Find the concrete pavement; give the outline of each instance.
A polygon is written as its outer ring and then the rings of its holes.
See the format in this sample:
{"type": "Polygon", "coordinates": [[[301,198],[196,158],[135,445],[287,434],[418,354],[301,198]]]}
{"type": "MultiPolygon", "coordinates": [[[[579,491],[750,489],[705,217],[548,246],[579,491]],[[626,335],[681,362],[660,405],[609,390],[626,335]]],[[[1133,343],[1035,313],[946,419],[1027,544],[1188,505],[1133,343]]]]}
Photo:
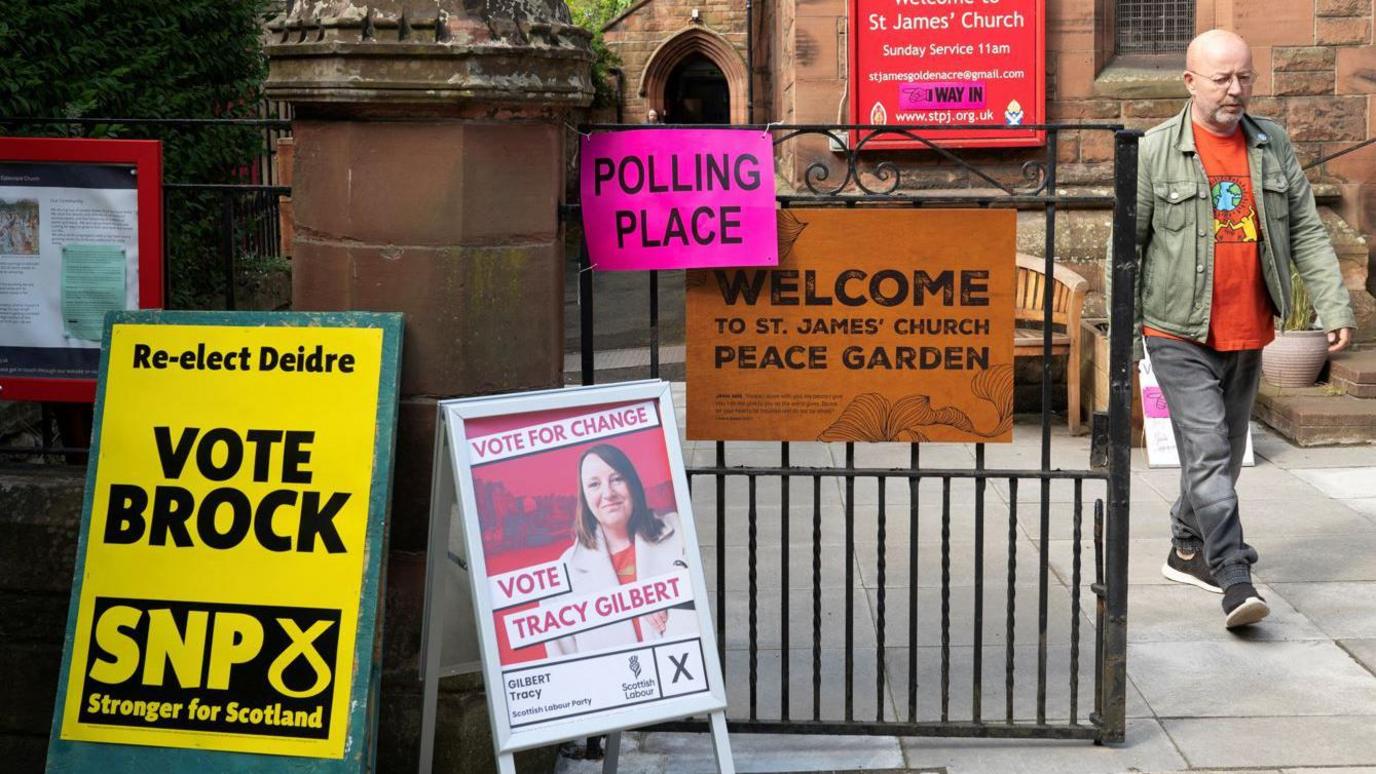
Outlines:
{"type": "MultiPolygon", "coordinates": [[[[1376,773],[1376,447],[1298,448],[1257,424],[1254,439],[1258,465],[1243,472],[1239,486],[1247,538],[1261,553],[1254,577],[1273,609],[1270,619],[1238,635],[1223,629],[1220,596],[1166,581],[1158,572],[1169,547],[1168,508],[1177,486],[1177,471],[1147,468],[1139,449],[1134,451],[1130,563],[1127,742],[1102,748],[1086,742],[1034,742],[847,736],[732,735],[736,764],[742,772],[848,771],[939,771],[960,774],[1228,771],[1376,773]]],[[[1013,714],[1019,720],[1036,717],[1038,553],[1044,540],[1049,554],[1047,718],[1069,718],[1071,642],[1078,642],[1080,660],[1075,710],[1082,723],[1093,705],[1092,501],[1103,489],[1086,484],[1080,550],[1079,612],[1073,613],[1075,545],[1070,485],[1054,487],[1046,532],[1039,521],[1039,487],[1021,485],[1013,507],[1007,482],[993,482],[985,496],[982,717],[1001,722],[1008,707],[1005,660],[1014,660],[1013,714]],[[1010,584],[1014,624],[1007,627],[1010,584]],[[1007,557],[1017,560],[1011,585],[1007,557]]],[[[892,481],[885,489],[885,549],[881,584],[877,534],[879,487],[873,479],[856,483],[853,614],[855,654],[851,702],[856,719],[908,717],[910,654],[917,665],[916,717],[939,718],[941,673],[940,482],[926,481],[920,488],[917,525],[910,524],[906,482],[892,481]],[[907,650],[909,603],[918,613],[917,653],[907,650]],[[909,565],[909,539],[918,538],[918,566],[909,565]],[[881,649],[879,603],[886,601],[881,649]]],[[[810,717],[813,711],[812,481],[794,481],[787,522],[778,506],[778,482],[759,480],[755,708],[759,718],[779,718],[786,662],[791,717],[810,717]],[[787,652],[781,615],[789,611],[787,652]]],[[[817,494],[823,505],[817,554],[822,568],[818,708],[823,718],[841,718],[845,710],[844,625],[846,610],[843,505],[847,495],[839,478],[826,478],[817,494]]],[[[974,486],[958,481],[952,487],[948,673],[952,719],[972,717],[974,486]]],[[[731,717],[749,714],[748,537],[743,479],[729,481],[726,519],[727,680],[731,717]]],[[[626,733],[621,772],[714,772],[706,735],[626,733]]],[[[715,481],[695,481],[694,501],[709,585],[716,585],[715,481]]],[[[1012,445],[986,447],[989,467],[1036,467],[1039,450],[1039,426],[1019,423],[1012,445]]],[[[1060,425],[1053,432],[1053,467],[1084,468],[1089,439],[1070,437],[1060,425]]],[[[922,448],[922,467],[973,467],[973,446],[933,445],[922,448]]],[[[844,462],[840,445],[793,444],[791,463],[840,467],[844,462]]],[[[778,464],[778,444],[728,444],[728,465],[778,464]]],[[[907,466],[908,446],[857,447],[858,466],[907,466]]],[[[688,441],[683,448],[689,464],[711,464],[713,444],[688,441]]],[[[600,772],[600,763],[565,759],[557,769],[563,774],[600,772]]]]}

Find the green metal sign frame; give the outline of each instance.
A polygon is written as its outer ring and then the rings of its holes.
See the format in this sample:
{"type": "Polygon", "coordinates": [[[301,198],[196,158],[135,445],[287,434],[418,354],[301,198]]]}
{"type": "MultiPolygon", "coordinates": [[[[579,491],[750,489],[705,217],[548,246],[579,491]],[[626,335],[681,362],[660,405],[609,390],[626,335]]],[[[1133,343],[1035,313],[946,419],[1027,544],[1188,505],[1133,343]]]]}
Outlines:
{"type": "Polygon", "coordinates": [[[109,313],[106,318],[95,408],[93,435],[67,629],[47,759],[48,773],[95,772],[102,774],[209,771],[228,774],[336,774],[374,771],[380,675],[380,626],[383,616],[382,569],[385,558],[398,401],[403,322],[401,314],[354,312],[293,313],[134,311],[109,313]],[[106,397],[112,328],[122,324],[156,324],[196,326],[377,328],[383,332],[370,495],[368,506],[363,579],[354,652],[347,732],[342,759],[303,757],[64,740],[60,735],[85,567],[106,397]]]}

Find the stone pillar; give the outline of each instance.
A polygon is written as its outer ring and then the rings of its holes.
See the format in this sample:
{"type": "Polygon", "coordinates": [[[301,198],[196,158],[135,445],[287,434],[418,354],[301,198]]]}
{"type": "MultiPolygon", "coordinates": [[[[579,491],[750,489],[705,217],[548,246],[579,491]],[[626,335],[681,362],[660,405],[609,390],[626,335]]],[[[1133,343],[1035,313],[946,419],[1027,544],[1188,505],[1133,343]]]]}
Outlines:
{"type": "MultiPolygon", "coordinates": [[[[296,310],[400,310],[407,316],[389,549],[379,770],[415,770],[420,713],[417,672],[435,406],[439,398],[558,386],[563,372],[563,246],[559,209],[565,186],[565,134],[570,112],[591,101],[590,35],[572,25],[564,0],[381,0],[296,2],[268,25],[269,98],[291,101],[295,110],[293,305],[296,310]]],[[[491,770],[491,745],[478,681],[459,682],[442,690],[436,770],[491,770]]]]}

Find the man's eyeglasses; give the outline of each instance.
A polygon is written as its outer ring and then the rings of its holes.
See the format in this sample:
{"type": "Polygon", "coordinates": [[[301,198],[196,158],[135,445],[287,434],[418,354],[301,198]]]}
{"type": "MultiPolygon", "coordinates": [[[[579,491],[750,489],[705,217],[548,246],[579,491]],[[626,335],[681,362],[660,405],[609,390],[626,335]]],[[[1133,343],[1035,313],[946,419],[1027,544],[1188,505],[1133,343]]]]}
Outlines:
{"type": "Polygon", "coordinates": [[[1255,80],[1255,73],[1247,72],[1215,76],[1207,76],[1191,70],[1185,70],[1189,73],[1210,82],[1219,89],[1227,89],[1231,84],[1234,79],[1236,79],[1240,87],[1245,89],[1251,87],[1255,80]]]}

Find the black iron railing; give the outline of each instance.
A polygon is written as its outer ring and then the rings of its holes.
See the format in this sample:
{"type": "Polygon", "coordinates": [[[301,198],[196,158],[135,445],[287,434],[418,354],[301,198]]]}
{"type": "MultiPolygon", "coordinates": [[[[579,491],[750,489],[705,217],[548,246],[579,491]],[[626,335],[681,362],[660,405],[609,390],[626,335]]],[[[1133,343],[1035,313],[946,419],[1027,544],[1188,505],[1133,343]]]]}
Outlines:
{"type": "MultiPolygon", "coordinates": [[[[1120,743],[1125,731],[1127,558],[1131,384],[1130,370],[1137,134],[1108,123],[1030,126],[1047,132],[1046,147],[1021,166],[1021,183],[1011,184],[928,139],[944,126],[819,125],[754,127],[773,133],[776,149],[800,138],[825,138],[834,153],[807,166],[795,191],[778,195],[781,206],[1013,207],[1042,210],[1046,229],[1045,276],[1054,276],[1056,217],[1059,207],[1112,207],[1115,230],[1112,261],[1110,411],[1097,419],[1096,446],[1107,465],[1068,469],[1052,466],[1052,284],[1045,283],[1038,465],[1024,469],[989,466],[985,444],[974,444],[972,467],[924,466],[922,456],[932,445],[911,443],[906,467],[857,466],[857,444],[840,446],[843,460],[831,466],[789,464],[798,444],[777,443],[778,465],[758,465],[759,444],[749,447],[750,461],[733,452],[734,443],[713,442],[713,464],[689,466],[698,522],[714,524],[715,591],[717,642],[732,700],[727,716],[734,731],[1083,739],[1120,743]],[[1056,187],[1058,135],[1066,130],[1115,134],[1114,196],[1062,194],[1056,187]],[[926,192],[912,187],[892,152],[873,162],[863,151],[871,139],[898,136],[925,144],[943,162],[964,170],[978,190],[926,192]],[[1054,520],[1071,520],[1067,621],[1051,598],[1052,483],[1072,488],[1069,514],[1059,508],[1054,520]],[[953,583],[954,526],[972,529],[968,640],[953,614],[964,617],[953,583]],[[764,669],[761,615],[767,605],[759,582],[765,561],[779,579],[777,665],[764,669]],[[1081,637],[1088,622],[1081,593],[1094,595],[1092,694],[1083,696],[1081,637]],[[939,551],[939,598],[923,600],[922,549],[936,541],[939,551]],[[1049,664],[1063,635],[1054,628],[1068,629],[1066,694],[1051,680],[1049,664]],[[969,648],[968,712],[952,704],[960,696],[953,648],[969,648]],[[829,548],[842,548],[841,603],[829,598],[829,548]],[[986,635],[1001,639],[1002,681],[987,680],[986,635]],[[1087,582],[1082,553],[1086,504],[1092,508],[1093,580],[1087,582]],[[873,644],[857,630],[857,596],[872,597],[873,644]],[[993,483],[1007,491],[1007,523],[990,523],[993,483]],[[790,549],[790,526],[812,527],[801,564],[790,549]],[[986,574],[989,547],[1002,549],[1004,590],[986,574]],[[923,655],[935,658],[936,694],[922,694],[923,655]],[[857,712],[856,701],[868,693],[860,668],[873,668],[873,711],[857,712]],[[805,624],[804,661],[792,665],[794,621],[805,624]],[[1033,572],[1035,600],[1019,601],[1019,573],[1033,572]],[[986,617],[986,591],[1004,605],[1001,627],[986,617]],[[747,535],[743,558],[727,550],[728,529],[747,535]],[[906,672],[905,689],[890,697],[888,675],[901,666],[906,672]],[[760,528],[778,517],[779,544],[761,543],[760,528]],[[1035,635],[1019,640],[1018,616],[1036,614],[1035,635]],[[1036,547],[1035,565],[1017,556],[1022,531],[1036,547]],[[908,544],[893,552],[895,519],[906,521],[908,544]],[[826,664],[840,628],[840,679],[826,664]],[[824,526],[844,530],[841,546],[825,545],[824,526]],[[1020,679],[1019,653],[1035,660],[1034,674],[1020,679]],[[1018,492],[1025,484],[1038,487],[1035,501],[1020,504],[1018,492]],[[973,503],[952,503],[955,488],[974,491],[973,503]],[[746,598],[743,621],[729,614],[742,590],[746,598]],[[810,581],[800,596],[789,592],[799,572],[810,581]],[[922,524],[939,518],[939,536],[923,535],[922,524]],[[1021,522],[1020,505],[1037,509],[1031,526],[1021,522]],[[921,642],[937,627],[935,654],[921,642]],[[1003,698],[1000,709],[986,712],[985,699],[1003,698]],[[833,483],[840,488],[839,499],[823,497],[833,483]],[[857,586],[858,568],[875,580],[857,586]],[[1007,546],[994,538],[1006,526],[1007,546]],[[778,488],[762,498],[761,483],[778,488]],[[858,486],[874,496],[857,499],[858,486]],[[839,614],[844,626],[827,625],[839,614]]],[[[578,260],[579,362],[583,384],[596,382],[595,287],[585,245],[578,260]]],[[[660,276],[647,272],[649,320],[645,337],[651,378],[661,376],[660,276]]],[[[705,724],[689,721],[659,726],[667,730],[701,730],[705,724]]],[[[621,131],[645,127],[597,125],[579,131],[621,131]]]]}

